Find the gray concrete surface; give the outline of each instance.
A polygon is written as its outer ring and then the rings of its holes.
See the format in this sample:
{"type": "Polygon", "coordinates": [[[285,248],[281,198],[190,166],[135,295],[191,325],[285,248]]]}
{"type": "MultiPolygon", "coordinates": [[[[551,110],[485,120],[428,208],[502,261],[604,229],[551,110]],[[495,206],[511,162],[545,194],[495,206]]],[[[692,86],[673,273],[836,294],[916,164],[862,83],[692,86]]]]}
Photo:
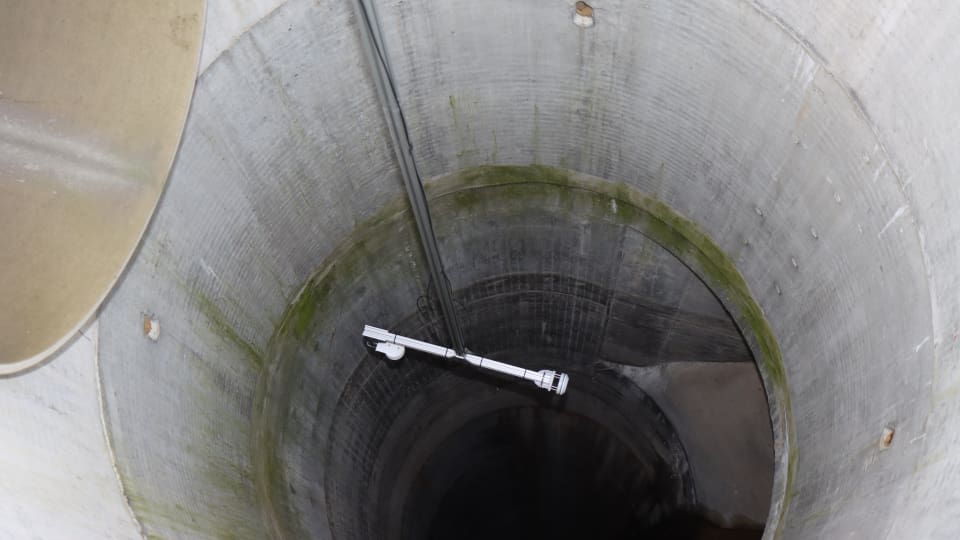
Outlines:
{"type": "MultiPolygon", "coordinates": [[[[429,453],[458,427],[498,410],[529,405],[531,388],[486,377],[471,377],[416,358],[393,365],[367,353],[355,330],[372,321],[404,335],[443,342],[437,309],[422,311],[421,260],[409,213],[394,209],[357,231],[321,268],[302,293],[270,346],[265,409],[259,418],[263,485],[281,537],[390,538],[385,531],[400,532],[405,487],[412,481],[396,470],[430,461],[429,453]]],[[[742,341],[732,354],[717,344],[734,326],[715,297],[679,260],[611,212],[609,198],[569,185],[521,182],[530,171],[521,167],[512,176],[497,169],[480,170],[478,179],[467,187],[459,182],[476,171],[436,179],[429,185],[436,228],[463,315],[463,330],[470,347],[487,355],[532,367],[570,370],[573,382],[564,410],[596,419],[632,417],[637,425],[614,430],[646,442],[643,409],[627,406],[629,393],[607,379],[617,372],[609,365],[646,366],[668,362],[742,364],[758,386],[760,382],[742,341]],[[645,312],[644,316],[624,317],[629,310],[645,312]],[[685,327],[703,332],[683,335],[685,327]],[[638,325],[626,330],[626,319],[638,325]]],[[[727,446],[727,439],[761,440],[760,459],[745,462],[762,502],[720,497],[708,490],[708,481],[719,491],[732,490],[739,480],[729,473],[702,475],[705,497],[685,499],[685,503],[700,504],[734,522],[737,518],[764,522],[769,504],[773,466],[770,420],[762,391],[758,402],[745,398],[740,404],[759,407],[761,421],[735,428],[724,436],[710,433],[680,441],[727,446]]],[[[702,377],[696,391],[717,413],[736,412],[725,403],[722,386],[702,377]]],[[[691,435],[698,426],[688,415],[678,414],[666,430],[691,435]]],[[[590,186],[590,178],[568,178],[590,186]]],[[[484,462],[484,452],[477,450],[476,462],[484,462]]],[[[678,476],[689,466],[676,465],[678,476]]]]}
{"type": "Polygon", "coordinates": [[[15,377],[0,378],[0,408],[8,413],[0,421],[0,431],[3,435],[3,448],[0,460],[0,491],[4,500],[0,510],[0,538],[12,540],[30,538],[126,539],[140,537],[139,525],[124,498],[121,485],[114,469],[113,457],[103,430],[97,368],[98,323],[94,322],[86,326],[55,359],[34,370],[15,377]]]}
{"type": "MultiPolygon", "coordinates": [[[[422,172],[430,178],[475,165],[540,163],[608,179],[662,201],[697,224],[731,257],[770,324],[781,349],[792,412],[795,471],[782,515],[766,530],[768,538],[955,538],[960,532],[960,502],[956,495],[960,404],[957,336],[960,331],[960,268],[955,111],[959,110],[957,35],[960,11],[952,2],[830,2],[722,1],[639,2],[596,0],[597,26],[585,31],[571,24],[572,2],[442,2],[378,2],[388,51],[422,172]],[[896,428],[892,446],[883,450],[878,442],[885,427],[896,428]]],[[[100,315],[100,380],[115,465],[140,528],[159,538],[278,537],[290,523],[275,518],[298,510],[256,481],[270,472],[255,426],[259,375],[268,374],[268,342],[302,284],[365,222],[401,192],[380,113],[360,58],[352,16],[340,5],[293,1],[246,10],[211,1],[206,41],[219,52],[206,54],[182,145],[166,194],[136,260],[100,315]],[[158,316],[164,329],[156,344],[142,336],[142,312],[158,316]]],[[[384,262],[367,256],[367,266],[403,276],[405,287],[380,296],[379,311],[354,311],[355,298],[335,297],[346,313],[339,323],[349,330],[368,317],[404,314],[426,285],[412,238],[407,258],[384,262]]],[[[65,418],[49,425],[31,422],[4,427],[5,441],[97,429],[92,419],[65,418]]],[[[289,410],[290,422],[311,427],[319,398],[289,410]]],[[[15,399],[5,414],[32,418],[38,391],[15,399]]],[[[328,377],[301,391],[317,393],[350,377],[335,364],[328,377]]],[[[68,385],[47,373],[64,361],[58,357],[36,372],[54,394],[68,385]]],[[[51,465],[48,485],[83,469],[79,462],[51,465]]],[[[51,514],[49,539],[78,526],[70,518],[51,514]]],[[[283,465],[308,458],[305,448],[282,447],[283,465]]],[[[603,268],[567,269],[571,277],[603,280],[603,268]]],[[[457,243],[451,235],[444,251],[455,264],[457,243]]],[[[66,500],[78,505],[87,497],[75,486],[66,500]]],[[[129,524],[118,523],[111,534],[129,538],[129,524]]],[[[289,478],[304,482],[313,472],[293,469],[289,478]]],[[[323,526],[308,530],[317,538],[332,538],[323,526]]],[[[4,462],[4,471],[22,470],[28,465],[4,462]]],[[[120,502],[103,504],[120,517],[120,502]]],[[[21,381],[0,380],[4,390],[21,381]]]]}
{"type": "Polygon", "coordinates": [[[688,458],[700,503],[710,513],[710,517],[727,526],[763,523],[767,517],[773,470],[768,464],[773,451],[764,391],[752,365],[747,363],[666,363],[654,366],[639,367],[616,364],[610,365],[631,379],[660,406],[678,432],[688,458]]]}

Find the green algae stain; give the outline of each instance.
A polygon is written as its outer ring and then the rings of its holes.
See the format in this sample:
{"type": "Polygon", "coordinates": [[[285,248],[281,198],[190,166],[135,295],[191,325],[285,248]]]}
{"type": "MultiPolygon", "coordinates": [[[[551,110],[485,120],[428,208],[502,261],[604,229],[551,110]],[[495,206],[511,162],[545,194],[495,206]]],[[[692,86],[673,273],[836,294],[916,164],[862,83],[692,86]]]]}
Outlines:
{"type": "MultiPolygon", "coordinates": [[[[450,195],[457,212],[473,212],[480,205],[496,206],[506,204],[536,208],[546,199],[552,199],[560,210],[568,211],[585,202],[594,208],[593,216],[604,215],[625,226],[633,227],[675,255],[701,277],[721,299],[735,318],[755,353],[755,359],[772,398],[771,413],[780,419],[779,429],[783,438],[786,463],[784,497],[781,503],[781,512],[786,512],[792,493],[797,457],[793,432],[793,424],[786,373],[780,351],[772,330],[761,309],[754,300],[744,279],[728,256],[694,223],[658,200],[642,195],[623,184],[579,176],[564,170],[535,164],[527,166],[486,166],[469,168],[437,181],[431,193],[450,195]]],[[[779,538],[785,520],[781,514],[774,536],[779,538]]],[[[538,130],[535,122],[535,145],[538,130]]]]}
{"type": "MultiPolygon", "coordinates": [[[[236,522],[221,523],[214,519],[208,514],[197,509],[192,509],[180,504],[162,503],[150,501],[145,498],[127,493],[127,499],[130,506],[139,521],[148,520],[172,531],[175,536],[182,537],[208,537],[222,539],[252,539],[262,537],[262,532],[242,525],[236,522]]],[[[164,540],[168,538],[154,532],[145,532],[145,538],[152,540],[164,540]]]]}
{"type": "MultiPolygon", "coordinates": [[[[792,490],[797,459],[786,374],[778,345],[761,309],[754,300],[744,279],[728,256],[694,223],[660,201],[642,194],[621,183],[610,182],[543,165],[534,164],[525,166],[489,165],[468,168],[426,183],[425,190],[435,210],[435,221],[440,229],[464,215],[481,215],[492,208],[500,212],[523,212],[533,208],[574,213],[635,229],[675,255],[703,279],[728,308],[750,344],[771,398],[770,406],[775,425],[782,437],[785,487],[775,538],[780,535],[792,490]]],[[[397,235],[391,232],[405,227],[408,234],[415,229],[404,198],[398,196],[375,215],[361,223],[306,284],[291,304],[278,327],[270,347],[275,352],[291,336],[301,342],[309,338],[334,305],[333,293],[362,273],[386,242],[397,242],[397,235]]],[[[282,466],[267,448],[273,447],[271,441],[283,436],[281,423],[268,429],[260,428],[259,446],[258,481],[266,483],[268,504],[276,510],[283,507],[285,497],[282,466]]],[[[534,106],[534,149],[539,143],[539,110],[534,106]]],[[[424,271],[423,260],[409,268],[413,280],[424,271]]],[[[274,414],[265,414],[256,422],[261,426],[278,421],[274,414]]],[[[271,384],[258,400],[283,389],[271,384]]],[[[457,125],[456,99],[450,95],[449,103],[457,125]]]]}
{"type": "Polygon", "coordinates": [[[405,198],[400,196],[389,202],[377,213],[357,225],[347,241],[339,246],[326,258],[326,262],[306,283],[291,302],[275,332],[269,350],[276,350],[284,336],[290,333],[298,339],[303,340],[310,336],[319,318],[331,304],[336,285],[365,274],[390,242],[397,242],[399,233],[404,238],[411,235],[415,225],[405,198]]]}
{"type": "MultiPolygon", "coordinates": [[[[292,300],[276,328],[268,348],[269,363],[261,372],[254,399],[254,415],[252,441],[257,498],[262,502],[265,521],[273,537],[301,538],[307,535],[296,518],[291,504],[284,464],[277,451],[281,439],[300,436],[288,428],[284,396],[288,396],[298,381],[294,350],[300,347],[309,347],[319,328],[331,320],[330,315],[348,300],[341,297],[340,292],[349,289],[349,284],[363,276],[376,279],[376,268],[383,252],[405,242],[416,245],[415,226],[405,197],[398,196],[386,203],[378,212],[359,223],[348,238],[328,255],[323,263],[292,300]]],[[[419,258],[419,250],[410,256],[417,265],[399,268],[400,272],[410,272],[410,280],[420,279],[415,273],[426,266],[419,258]]]]}
{"type": "Polygon", "coordinates": [[[239,334],[234,328],[218,305],[204,294],[195,290],[192,295],[196,306],[208,321],[213,332],[237,346],[258,370],[263,367],[263,353],[239,334]]]}
{"type": "Polygon", "coordinates": [[[316,313],[318,298],[323,295],[315,288],[311,287],[305,289],[291,308],[290,317],[292,317],[293,329],[294,334],[297,338],[302,339],[306,338],[311,323],[316,313]]]}
{"type": "Polygon", "coordinates": [[[549,199],[571,208],[582,206],[591,208],[590,214],[602,214],[620,224],[635,228],[689,264],[734,308],[734,312],[755,339],[765,371],[777,385],[786,388],[786,378],[777,344],[761,310],[752,298],[746,283],[729,257],[695,224],[658,200],[642,195],[623,184],[583,178],[565,170],[542,165],[516,166],[493,165],[469,168],[431,183],[428,191],[433,198],[450,197],[458,213],[470,212],[480,205],[500,206],[505,203],[535,208],[544,199],[549,199]]]}
{"type": "MultiPolygon", "coordinates": [[[[745,281],[729,257],[695,224],[658,200],[642,195],[623,184],[583,177],[562,169],[535,164],[526,166],[488,165],[468,168],[448,176],[431,181],[425,186],[428,197],[437,202],[447,199],[458,213],[470,213],[485,205],[494,207],[508,204],[523,207],[535,207],[548,199],[561,208],[572,211],[585,206],[590,214],[596,214],[638,230],[691,266],[731,308],[758,350],[757,361],[772,384],[786,396],[786,376],[777,343],[760,307],[755,303],[745,281]]],[[[295,337],[302,339],[308,335],[312,323],[330,292],[337,276],[350,275],[361,267],[379,247],[368,243],[385,235],[371,234],[374,229],[394,226],[398,216],[407,213],[403,205],[395,202],[357,228],[351,240],[327,260],[335,261],[320,272],[304,287],[285,315],[281,326],[291,328],[295,337]]],[[[455,109],[455,99],[450,96],[450,106],[455,109]]],[[[236,336],[228,329],[223,329],[230,336],[236,336]]]]}
{"type": "MultiPolygon", "coordinates": [[[[432,196],[441,196],[446,193],[451,193],[467,189],[483,189],[513,184],[518,185],[545,184],[559,186],[573,187],[574,183],[569,172],[556,168],[540,165],[519,166],[505,165],[484,165],[463,170],[451,177],[433,181],[427,185],[427,192],[432,196]]],[[[484,193],[484,198],[490,198],[495,193],[484,193]]],[[[533,190],[543,192],[542,188],[533,190]]]]}

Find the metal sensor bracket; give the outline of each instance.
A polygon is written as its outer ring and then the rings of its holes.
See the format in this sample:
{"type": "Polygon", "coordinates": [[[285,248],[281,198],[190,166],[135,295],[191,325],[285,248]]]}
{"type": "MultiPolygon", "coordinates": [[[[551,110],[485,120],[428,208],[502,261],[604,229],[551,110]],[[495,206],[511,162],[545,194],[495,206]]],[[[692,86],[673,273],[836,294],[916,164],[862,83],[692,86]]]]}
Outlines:
{"type": "Polygon", "coordinates": [[[367,325],[364,326],[363,337],[372,341],[371,345],[376,352],[383,354],[389,359],[396,361],[403,357],[407,348],[443,358],[462,360],[477,367],[533,382],[539,388],[561,395],[565,394],[570,379],[567,374],[551,370],[544,370],[534,371],[480,356],[467,353],[459,354],[453,349],[394,334],[386,330],[367,325]]]}

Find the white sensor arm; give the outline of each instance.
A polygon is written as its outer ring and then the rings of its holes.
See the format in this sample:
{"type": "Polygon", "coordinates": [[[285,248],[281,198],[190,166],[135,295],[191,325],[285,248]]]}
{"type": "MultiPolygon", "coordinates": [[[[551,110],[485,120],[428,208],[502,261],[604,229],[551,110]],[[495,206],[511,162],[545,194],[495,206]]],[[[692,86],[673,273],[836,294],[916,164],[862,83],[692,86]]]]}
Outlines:
{"type": "Polygon", "coordinates": [[[455,350],[391,333],[387,330],[365,325],[363,333],[363,337],[376,341],[375,350],[383,354],[391,360],[399,360],[408,348],[448,359],[456,358],[478,367],[530,381],[540,388],[563,395],[566,391],[569,380],[568,375],[550,370],[533,371],[480,356],[467,353],[462,355],[457,354],[455,350]]]}

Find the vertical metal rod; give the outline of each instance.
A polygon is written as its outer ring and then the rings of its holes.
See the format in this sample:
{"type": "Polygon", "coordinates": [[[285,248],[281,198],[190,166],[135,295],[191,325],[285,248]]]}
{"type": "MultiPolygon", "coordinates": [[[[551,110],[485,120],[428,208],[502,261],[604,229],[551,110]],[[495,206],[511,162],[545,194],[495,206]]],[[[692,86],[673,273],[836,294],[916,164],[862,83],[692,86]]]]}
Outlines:
{"type": "Polygon", "coordinates": [[[451,343],[459,355],[465,352],[464,339],[453,298],[437,244],[426,197],[420,176],[415,163],[407,128],[383,49],[383,41],[375,9],[369,0],[353,0],[357,13],[362,47],[372,69],[379,99],[382,105],[402,176],[427,262],[432,283],[440,303],[444,321],[451,343]]]}

